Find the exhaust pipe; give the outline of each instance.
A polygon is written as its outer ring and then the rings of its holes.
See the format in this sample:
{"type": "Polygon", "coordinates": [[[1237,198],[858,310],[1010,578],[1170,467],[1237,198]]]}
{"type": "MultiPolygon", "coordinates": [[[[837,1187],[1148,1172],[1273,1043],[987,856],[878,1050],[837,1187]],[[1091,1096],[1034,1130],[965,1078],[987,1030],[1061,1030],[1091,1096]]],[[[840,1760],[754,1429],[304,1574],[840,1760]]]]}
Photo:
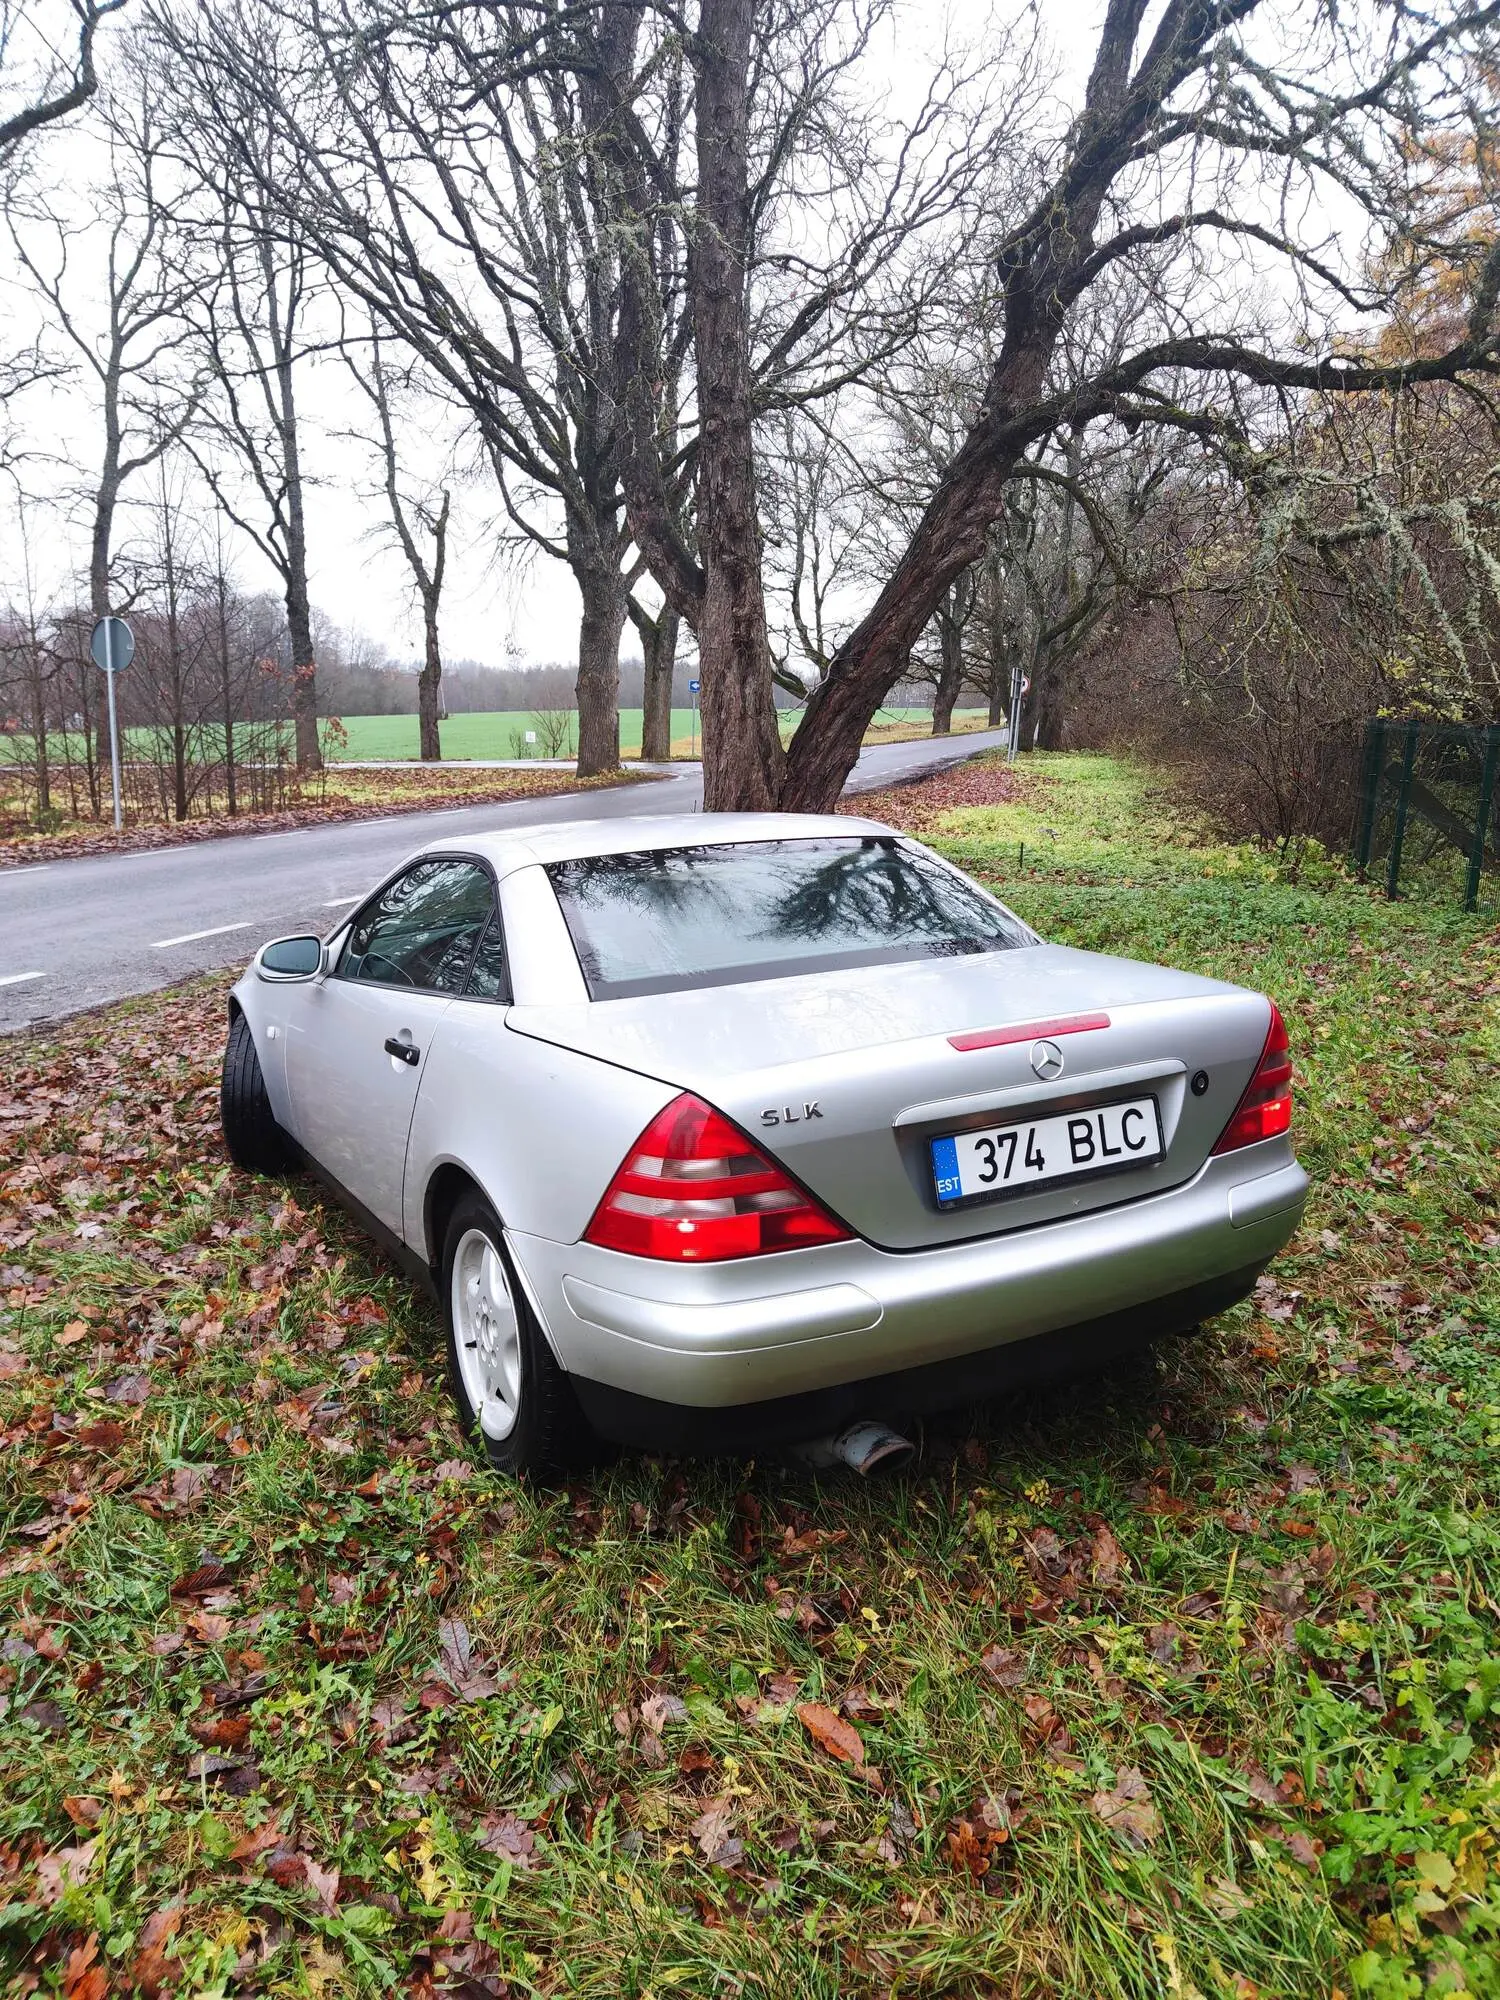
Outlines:
{"type": "Polygon", "coordinates": [[[798,1447],[798,1456],[816,1469],[827,1469],[842,1463],[862,1475],[868,1475],[878,1466],[894,1467],[904,1463],[914,1454],[915,1447],[912,1442],[879,1421],[863,1420],[852,1424],[839,1434],[810,1441],[798,1447]]]}

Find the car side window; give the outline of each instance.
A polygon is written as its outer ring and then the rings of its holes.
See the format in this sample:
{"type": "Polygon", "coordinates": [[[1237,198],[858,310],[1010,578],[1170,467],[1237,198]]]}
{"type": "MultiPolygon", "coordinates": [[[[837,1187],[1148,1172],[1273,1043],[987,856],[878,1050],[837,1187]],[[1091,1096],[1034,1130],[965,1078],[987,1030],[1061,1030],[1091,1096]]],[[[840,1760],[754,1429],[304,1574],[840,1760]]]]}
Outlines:
{"type": "Polygon", "coordinates": [[[475,862],[441,858],[416,864],[391,883],[356,916],[335,973],[336,977],[454,994],[463,992],[476,946],[496,908],[490,872],[475,862]]]}
{"type": "Polygon", "coordinates": [[[503,932],[500,919],[497,913],[492,918],[477,947],[465,991],[469,997],[507,1001],[511,998],[505,957],[503,932]]]}

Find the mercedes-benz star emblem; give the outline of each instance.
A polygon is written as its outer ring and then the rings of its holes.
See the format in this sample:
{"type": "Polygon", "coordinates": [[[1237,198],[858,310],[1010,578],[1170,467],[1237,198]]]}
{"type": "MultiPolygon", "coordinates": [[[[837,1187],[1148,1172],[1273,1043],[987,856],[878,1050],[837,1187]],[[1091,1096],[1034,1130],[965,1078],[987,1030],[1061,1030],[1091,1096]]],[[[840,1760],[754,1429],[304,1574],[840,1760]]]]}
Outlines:
{"type": "Polygon", "coordinates": [[[1054,1079],[1062,1073],[1064,1066],[1063,1054],[1054,1041],[1042,1039],[1033,1044],[1030,1057],[1032,1068],[1039,1079],[1046,1081],[1054,1079]]]}

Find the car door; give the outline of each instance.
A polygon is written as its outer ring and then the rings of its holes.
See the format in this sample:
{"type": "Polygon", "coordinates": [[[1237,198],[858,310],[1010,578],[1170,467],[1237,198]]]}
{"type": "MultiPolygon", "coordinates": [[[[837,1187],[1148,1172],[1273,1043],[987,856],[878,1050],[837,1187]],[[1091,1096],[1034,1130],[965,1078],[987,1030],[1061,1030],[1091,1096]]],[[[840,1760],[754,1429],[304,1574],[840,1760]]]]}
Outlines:
{"type": "Polygon", "coordinates": [[[463,990],[480,937],[495,910],[494,882],[488,868],[470,856],[429,857],[404,870],[355,915],[331,973],[311,988],[287,1030],[286,1075],[296,1137],[313,1159],[383,1225],[400,1233],[405,1154],[411,1119],[433,1038],[455,995],[463,990]]]}

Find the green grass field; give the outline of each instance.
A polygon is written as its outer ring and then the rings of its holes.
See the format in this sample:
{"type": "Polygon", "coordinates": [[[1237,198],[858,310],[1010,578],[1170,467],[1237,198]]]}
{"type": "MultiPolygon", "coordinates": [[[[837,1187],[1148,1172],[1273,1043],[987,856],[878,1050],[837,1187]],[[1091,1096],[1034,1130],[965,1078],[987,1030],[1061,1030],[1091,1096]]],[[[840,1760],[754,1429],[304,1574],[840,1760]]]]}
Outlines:
{"type": "MultiPolygon", "coordinates": [[[[456,714],[439,726],[443,756],[448,759],[510,759],[518,754],[512,736],[535,727],[533,715],[525,710],[456,714]]],[[[417,759],[418,727],[416,716],[355,716],[342,719],[348,742],[330,750],[333,761],[377,761],[417,759]]],[[[672,713],[673,751],[686,756],[697,742],[693,709],[675,707],[672,713]]],[[[638,708],[620,710],[622,756],[639,756],[643,712],[638,708]]],[[[930,720],[930,711],[913,708],[882,709],[876,723],[877,730],[888,724],[921,724],[930,720]]],[[[22,762],[29,754],[29,738],[0,735],[0,764],[22,762]]],[[[151,732],[143,730],[126,731],[127,755],[146,756],[151,752],[151,732]]],[[[962,728],[976,727],[986,719],[982,711],[959,710],[954,722],[962,728]]],[[[60,761],[68,745],[59,738],[53,744],[53,758],[60,761]]],[[[576,751],[576,721],[564,754],[576,751]]],[[[796,717],[788,711],[784,727],[790,728],[796,717]]],[[[520,754],[542,755],[541,745],[520,754]]],[[[74,746],[74,755],[82,757],[81,741],[74,746]]]]}
{"type": "Polygon", "coordinates": [[[442,1397],[435,1315],[308,1180],[281,1187],[230,1170],[215,1130],[224,982],[201,982],[5,1045],[0,1345],[0,1988],[59,1994],[584,1996],[601,2000],[1491,2000],[1500,1990],[1500,1214],[1495,933],[1451,907],[1386,902],[1329,870],[1300,880],[1182,820],[1149,777],[1101,758],[1025,759],[1021,804],[951,810],[932,834],[1053,940],[1172,962],[1265,988],[1286,1010],[1297,1067],[1296,1141],[1315,1182],[1305,1226],[1251,1301],[1131,1373],[933,1425],[912,1470],[867,1482],[782,1465],[619,1460],[548,1494],[482,1472],[442,1397]]]}

